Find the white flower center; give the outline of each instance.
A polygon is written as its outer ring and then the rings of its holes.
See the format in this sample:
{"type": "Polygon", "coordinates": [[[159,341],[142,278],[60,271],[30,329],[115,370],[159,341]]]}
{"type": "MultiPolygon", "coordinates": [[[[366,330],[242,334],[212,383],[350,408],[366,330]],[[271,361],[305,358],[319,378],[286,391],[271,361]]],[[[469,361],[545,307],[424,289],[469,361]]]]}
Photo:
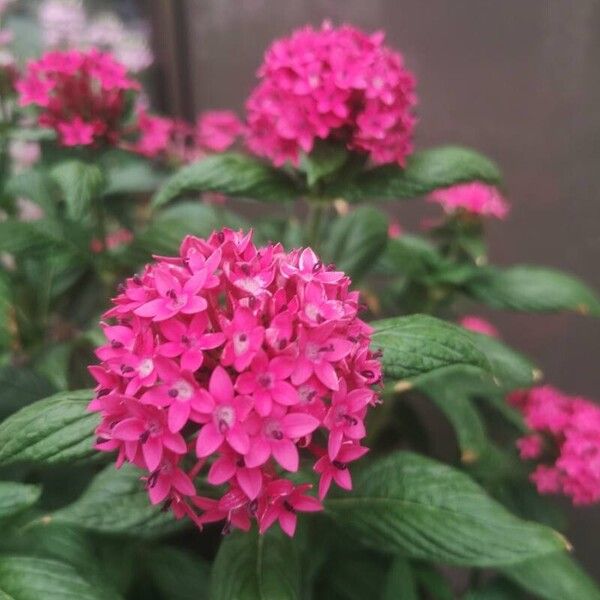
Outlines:
{"type": "Polygon", "coordinates": [[[148,376],[152,372],[154,368],[154,364],[152,358],[147,358],[142,360],[138,366],[137,370],[140,376],[144,378],[148,376]]]}

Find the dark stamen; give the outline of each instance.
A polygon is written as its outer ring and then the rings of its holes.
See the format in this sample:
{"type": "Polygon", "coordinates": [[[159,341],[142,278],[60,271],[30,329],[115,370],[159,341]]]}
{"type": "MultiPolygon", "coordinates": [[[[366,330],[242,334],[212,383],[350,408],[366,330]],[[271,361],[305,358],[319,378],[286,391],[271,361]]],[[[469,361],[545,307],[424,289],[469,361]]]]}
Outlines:
{"type": "Polygon", "coordinates": [[[110,389],[105,388],[101,388],[103,389],[98,390],[97,395],[96,393],[98,399],[110,393],[110,389]]]}
{"type": "Polygon", "coordinates": [[[283,439],[283,434],[281,431],[277,430],[274,430],[271,435],[274,439],[279,440],[283,439]]]}
{"type": "Polygon", "coordinates": [[[176,398],[177,397],[179,393],[177,389],[171,388],[168,392],[169,397],[174,398],[176,398]]]}
{"type": "Polygon", "coordinates": [[[296,511],[294,507],[286,500],[283,503],[284,508],[288,511],[292,513],[295,513],[296,511]]]}
{"type": "Polygon", "coordinates": [[[140,434],[139,439],[140,443],[145,444],[147,441],[150,435],[150,431],[148,430],[147,430],[140,434]]]}
{"type": "Polygon", "coordinates": [[[112,340],[111,343],[111,347],[114,349],[118,349],[123,348],[123,343],[117,340],[112,340]]]}
{"type": "Polygon", "coordinates": [[[340,470],[344,470],[347,469],[347,465],[346,464],[336,460],[335,459],[332,463],[332,465],[336,468],[340,470]]]}

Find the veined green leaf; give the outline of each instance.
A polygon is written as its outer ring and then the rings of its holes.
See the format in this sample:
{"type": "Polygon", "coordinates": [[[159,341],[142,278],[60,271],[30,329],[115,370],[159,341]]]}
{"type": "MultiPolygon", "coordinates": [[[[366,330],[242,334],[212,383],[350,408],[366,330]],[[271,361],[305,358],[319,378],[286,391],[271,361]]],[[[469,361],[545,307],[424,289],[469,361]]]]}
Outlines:
{"type": "Polygon", "coordinates": [[[186,192],[202,192],[211,191],[220,192],[229,196],[276,202],[292,201],[303,193],[295,183],[283,170],[277,169],[253,157],[235,153],[222,153],[205,158],[182,169],[170,178],[166,182],[153,198],[152,204],[155,209],[186,192]]]}
{"type": "Polygon", "coordinates": [[[299,560],[296,547],[291,539],[283,535],[280,531],[273,529],[266,534],[259,536],[255,530],[250,533],[237,532],[226,538],[222,542],[213,566],[211,584],[210,600],[300,600],[300,573],[299,560]]]}
{"type": "Polygon", "coordinates": [[[595,583],[572,558],[565,552],[560,552],[518,563],[502,570],[505,575],[520,585],[528,591],[545,600],[600,600],[600,591],[595,583]]]}
{"type": "Polygon", "coordinates": [[[73,392],[62,392],[24,407],[0,423],[0,465],[28,462],[46,465],[68,462],[80,461],[94,456],[93,437],[98,418],[96,414],[87,412],[86,407],[92,396],[92,392],[87,389],[73,392]]]}
{"type": "Polygon", "coordinates": [[[465,474],[450,467],[412,453],[400,452],[378,461],[358,474],[352,494],[330,499],[326,504],[326,510],[352,534],[365,544],[393,554],[402,554],[409,557],[458,565],[481,566],[506,566],[551,553],[565,548],[565,539],[548,527],[518,519],[499,504],[487,496],[483,489],[465,474]]]}
{"type": "Polygon", "coordinates": [[[119,600],[120,596],[88,582],[79,575],[75,568],[59,561],[25,556],[0,556],[0,599],[6,600],[119,600]]]}
{"type": "Polygon", "coordinates": [[[335,221],[328,235],[322,254],[325,261],[334,263],[337,269],[343,271],[352,277],[354,283],[358,282],[373,266],[376,260],[385,249],[388,239],[387,230],[388,226],[387,219],[382,213],[371,207],[364,206],[335,221]]]}
{"type": "Polygon", "coordinates": [[[177,525],[170,513],[161,511],[161,507],[151,504],[141,478],[143,473],[132,465],[126,464],[118,471],[113,465],[109,465],[95,477],[87,489],[77,501],[43,518],[41,522],[53,522],[75,525],[85,529],[102,533],[123,533],[148,537],[154,537],[177,530],[177,525]]]}
{"type": "Polygon", "coordinates": [[[353,177],[332,183],[324,192],[328,197],[342,197],[352,203],[369,199],[393,200],[411,198],[426,194],[436,189],[470,181],[482,181],[493,184],[500,184],[501,176],[498,167],[491,161],[482,155],[472,150],[456,146],[447,146],[417,152],[408,158],[406,167],[402,168],[397,165],[386,165],[359,172],[353,177]]]}
{"type": "Polygon", "coordinates": [[[490,364],[484,353],[480,351],[463,328],[426,315],[411,315],[413,316],[386,319],[370,323],[375,329],[372,346],[383,351],[382,363],[386,376],[394,380],[402,380],[411,379],[438,370],[459,365],[476,367],[486,371],[492,370],[490,364]]]}
{"type": "Polygon", "coordinates": [[[532,312],[576,311],[582,314],[600,315],[600,300],[595,292],[577,278],[553,269],[522,265],[503,270],[491,268],[481,271],[480,276],[470,281],[466,289],[469,294],[478,300],[495,308],[532,312]]]}
{"type": "Polygon", "coordinates": [[[26,484],[10,482],[0,481],[0,520],[11,517],[21,512],[35,504],[40,496],[41,490],[38,486],[26,484]]]}
{"type": "Polygon", "coordinates": [[[67,213],[71,219],[79,220],[86,216],[91,209],[92,200],[101,194],[104,183],[104,178],[102,172],[98,166],[75,160],[69,160],[57,164],[51,171],[51,176],[60,188],[67,207],[67,213]]]}

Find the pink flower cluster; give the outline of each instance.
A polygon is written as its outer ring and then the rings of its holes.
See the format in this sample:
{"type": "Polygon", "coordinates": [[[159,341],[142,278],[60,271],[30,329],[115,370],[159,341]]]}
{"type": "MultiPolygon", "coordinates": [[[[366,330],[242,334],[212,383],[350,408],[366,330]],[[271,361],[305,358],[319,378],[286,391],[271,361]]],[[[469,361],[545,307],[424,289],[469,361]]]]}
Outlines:
{"type": "Polygon", "coordinates": [[[446,212],[451,213],[462,211],[472,215],[487,216],[504,219],[510,210],[509,204],[495,187],[479,182],[470,182],[436,190],[430,194],[429,200],[441,205],[446,212]]]}
{"type": "Polygon", "coordinates": [[[139,109],[138,114],[138,123],[139,138],[132,150],[149,157],[163,156],[168,159],[183,163],[194,161],[209,153],[222,152],[230,148],[243,133],[243,125],[236,115],[230,111],[207,111],[198,115],[195,126],[182,121],[148,114],[145,109],[139,109]]]}
{"type": "Polygon", "coordinates": [[[66,146],[89,145],[101,142],[115,144],[122,136],[122,122],[127,106],[127,91],[139,89],[138,83],[127,77],[126,69],[110,55],[93,49],[83,52],[72,50],[45,53],[39,60],[29,62],[24,76],[16,83],[20,106],[34,105],[40,108],[38,121],[41,126],[55,129],[62,144],[66,146]]]}
{"type": "Polygon", "coordinates": [[[600,501],[600,407],[585,398],[570,396],[550,386],[543,386],[513,393],[509,397],[509,402],[523,413],[526,424],[535,432],[517,441],[522,459],[543,459],[548,456],[548,460],[543,464],[539,464],[531,475],[531,479],[541,494],[552,494],[561,493],[571,496],[575,505],[585,505],[600,501]]]}
{"type": "Polygon", "coordinates": [[[301,152],[310,153],[317,139],[333,139],[344,143],[349,149],[367,153],[375,163],[397,163],[404,166],[406,156],[412,152],[411,136],[416,120],[411,110],[416,103],[414,77],[404,66],[401,55],[385,46],[383,32],[368,35],[349,25],[335,28],[326,22],[318,31],[309,26],[296,31],[289,37],[274,42],[268,50],[258,73],[261,80],[247,101],[248,147],[257,154],[268,157],[278,166],[289,160],[297,165],[301,152]]]}
{"type": "Polygon", "coordinates": [[[108,342],[96,351],[101,363],[89,369],[98,384],[90,409],[102,413],[96,448],[101,451],[118,451],[117,466],[127,460],[148,471],[147,488],[152,504],[165,502],[179,519],[187,515],[199,525],[226,519],[226,530],[233,526],[247,531],[255,518],[262,533],[278,520],[285,533],[294,535],[297,512],[321,510],[320,500],[307,493],[311,485],[294,483],[285,475],[299,471],[301,454],[320,476],[319,498],[323,500],[333,482],[346,490],[352,487],[349,465],[368,451],[360,442],[366,436],[364,421],[368,408],[379,401],[373,386],[382,380],[379,355],[370,351],[371,328],[358,317],[359,293],[349,290],[350,279],[332,265],[324,265],[309,247],[286,253],[279,243],[257,248],[250,234],[223,229],[205,240],[187,236],[176,258],[161,257],[124,283],[102,326],[108,342]],[[215,487],[215,497],[198,496],[195,480],[206,467],[206,481],[215,487]]]}

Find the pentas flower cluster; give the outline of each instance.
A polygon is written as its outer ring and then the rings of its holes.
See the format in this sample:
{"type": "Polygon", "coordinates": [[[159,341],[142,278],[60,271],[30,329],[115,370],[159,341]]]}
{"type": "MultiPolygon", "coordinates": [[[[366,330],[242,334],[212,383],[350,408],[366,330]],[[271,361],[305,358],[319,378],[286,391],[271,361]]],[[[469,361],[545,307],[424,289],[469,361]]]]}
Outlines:
{"type": "Polygon", "coordinates": [[[289,161],[297,165],[301,152],[310,153],[317,139],[338,140],[350,149],[368,154],[375,163],[396,163],[404,166],[406,157],[412,150],[411,136],[416,120],[412,112],[416,102],[414,77],[404,66],[402,56],[384,45],[384,33],[378,32],[370,36],[349,25],[335,28],[326,22],[318,31],[309,26],[296,31],[290,37],[277,40],[267,51],[263,63],[258,72],[261,81],[247,100],[248,146],[254,153],[270,158],[277,166],[289,161]]]}
{"type": "Polygon", "coordinates": [[[600,407],[585,398],[570,396],[550,386],[543,386],[513,393],[509,398],[509,402],[523,412],[526,424],[535,432],[518,440],[517,444],[522,458],[531,460],[535,459],[545,461],[538,465],[531,475],[531,479],[541,494],[553,494],[560,493],[571,496],[575,505],[585,505],[600,501],[600,407]]]}
{"type": "Polygon", "coordinates": [[[45,53],[39,60],[29,62],[24,76],[16,83],[20,106],[34,105],[40,108],[38,121],[41,126],[51,128],[57,132],[60,142],[66,146],[89,145],[101,142],[115,144],[122,136],[122,122],[127,106],[127,91],[139,89],[138,83],[127,76],[126,69],[110,55],[93,49],[83,52],[74,50],[45,53]]]}
{"type": "Polygon", "coordinates": [[[147,470],[146,486],[152,504],[165,503],[180,518],[187,515],[199,525],[226,519],[226,532],[231,526],[247,530],[255,519],[262,533],[277,521],[288,535],[294,535],[297,513],[321,510],[320,501],[309,493],[311,484],[294,482],[286,475],[299,471],[301,454],[320,476],[318,495],[322,501],[333,482],[345,490],[352,487],[349,465],[368,452],[361,442],[365,435],[364,419],[368,409],[379,401],[373,387],[382,380],[379,355],[370,351],[371,328],[358,318],[359,296],[344,273],[322,263],[310,248],[286,253],[279,243],[257,248],[249,234],[224,229],[206,240],[188,236],[182,243],[178,258],[157,257],[155,262],[124,283],[102,325],[108,342],[96,351],[101,363],[89,368],[98,385],[89,409],[100,412],[103,420],[97,429],[97,450],[117,452],[117,467],[127,461],[147,470]],[[205,470],[207,482],[216,488],[213,498],[198,495],[197,479],[205,470]]]}
{"type": "Polygon", "coordinates": [[[496,187],[479,182],[470,182],[436,190],[430,194],[429,201],[440,204],[446,212],[451,214],[461,211],[468,214],[503,219],[509,214],[510,206],[496,187]]]}

